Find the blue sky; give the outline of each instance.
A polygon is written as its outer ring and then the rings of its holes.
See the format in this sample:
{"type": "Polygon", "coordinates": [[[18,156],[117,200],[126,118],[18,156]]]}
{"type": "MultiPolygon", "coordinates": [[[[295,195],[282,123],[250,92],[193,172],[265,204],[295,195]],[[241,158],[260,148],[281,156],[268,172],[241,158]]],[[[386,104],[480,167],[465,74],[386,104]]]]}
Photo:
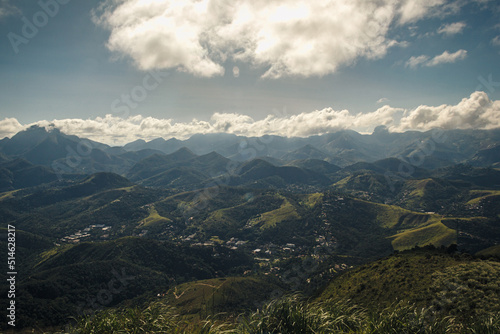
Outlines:
{"type": "Polygon", "coordinates": [[[431,127],[484,128],[497,127],[500,93],[500,4],[494,0],[447,0],[313,1],[287,0],[275,2],[240,0],[229,2],[220,0],[182,1],[160,0],[81,1],[75,0],[0,0],[0,137],[9,136],[32,123],[47,124],[51,122],[66,131],[104,141],[118,143],[138,138],[185,137],[197,132],[228,132],[251,135],[267,133],[302,136],[348,128],[368,132],[381,123],[396,131],[431,127]],[[37,34],[26,36],[26,22],[39,25],[37,34]],[[430,115],[428,120],[421,121],[422,115],[430,115]]]}

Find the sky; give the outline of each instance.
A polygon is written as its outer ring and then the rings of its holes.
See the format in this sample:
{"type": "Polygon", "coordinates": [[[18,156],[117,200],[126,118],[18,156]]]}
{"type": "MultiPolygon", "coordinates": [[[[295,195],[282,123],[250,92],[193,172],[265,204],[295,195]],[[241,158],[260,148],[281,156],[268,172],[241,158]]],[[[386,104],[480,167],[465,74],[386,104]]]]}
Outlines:
{"type": "Polygon", "coordinates": [[[58,127],[64,132],[116,145],[120,145],[138,139],[150,140],[159,137],[185,139],[193,134],[222,132],[253,136],[271,134],[287,136],[307,136],[348,129],[370,134],[376,126],[385,125],[391,131],[468,128],[487,129],[500,128],[500,2],[495,0],[179,0],[0,0],[0,138],[8,137],[34,124],[58,127]]]}

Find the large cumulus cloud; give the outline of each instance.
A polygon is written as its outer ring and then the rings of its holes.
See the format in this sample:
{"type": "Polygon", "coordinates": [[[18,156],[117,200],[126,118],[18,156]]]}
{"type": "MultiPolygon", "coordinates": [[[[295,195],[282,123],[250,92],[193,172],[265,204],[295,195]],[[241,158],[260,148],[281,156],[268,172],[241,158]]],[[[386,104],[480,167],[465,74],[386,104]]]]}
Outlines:
{"type": "Polygon", "coordinates": [[[401,131],[413,129],[421,130],[425,130],[433,128],[454,129],[490,129],[500,127],[500,101],[491,101],[485,92],[475,92],[468,98],[464,98],[461,102],[456,105],[443,105],[435,107],[429,106],[421,106],[406,113],[401,120],[399,125],[393,126],[394,130],[401,131]]]}
{"type": "Polygon", "coordinates": [[[267,115],[264,119],[256,120],[246,115],[231,113],[216,113],[208,120],[193,120],[189,122],[176,122],[171,119],[161,119],[137,115],[125,119],[110,115],[89,119],[80,119],[44,120],[22,126],[15,118],[0,119],[0,137],[11,136],[17,132],[35,124],[49,128],[56,127],[65,133],[79,136],[114,145],[121,145],[138,139],[151,140],[159,137],[185,139],[195,134],[220,133],[228,133],[246,136],[277,135],[289,137],[304,137],[347,129],[368,133],[381,124],[395,132],[402,132],[408,130],[427,130],[435,128],[452,129],[485,129],[500,128],[500,101],[491,101],[485,92],[475,92],[455,105],[428,106],[423,105],[411,110],[396,108],[386,105],[372,112],[354,114],[346,110],[337,110],[330,108],[292,115],[284,113],[267,115]]]}
{"type": "Polygon", "coordinates": [[[23,125],[19,123],[17,119],[13,118],[6,118],[2,120],[0,120],[0,139],[5,137],[9,137],[18,132],[24,129],[23,125]]]}
{"type": "Polygon", "coordinates": [[[383,57],[391,47],[400,43],[389,36],[391,26],[410,24],[429,16],[441,15],[458,10],[460,2],[444,0],[331,0],[320,1],[296,0],[267,1],[263,0],[106,0],[93,14],[93,21],[111,31],[107,46],[117,54],[131,58],[139,68],[146,70],[158,68],[173,68],[199,76],[208,77],[222,75],[224,71],[223,65],[226,60],[241,61],[265,68],[263,77],[278,78],[285,76],[321,76],[335,72],[339,67],[351,64],[361,58],[373,59],[383,57]]]}

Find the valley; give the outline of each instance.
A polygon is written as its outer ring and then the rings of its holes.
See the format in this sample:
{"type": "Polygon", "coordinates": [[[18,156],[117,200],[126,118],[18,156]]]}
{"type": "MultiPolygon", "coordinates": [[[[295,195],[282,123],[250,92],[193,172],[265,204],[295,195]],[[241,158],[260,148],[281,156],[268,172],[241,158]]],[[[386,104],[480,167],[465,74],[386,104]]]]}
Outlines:
{"type": "MultiPolygon", "coordinates": [[[[121,147],[114,147],[35,127],[0,141],[0,220],[5,224],[0,232],[4,236],[7,224],[17,227],[17,238],[19,322],[27,328],[56,328],[68,325],[68,319],[118,307],[139,307],[160,300],[177,309],[186,321],[197,324],[221,312],[228,312],[230,319],[239,313],[254,310],[279,297],[298,292],[322,300],[349,299],[364,307],[373,307],[367,300],[384,299],[386,308],[398,297],[427,307],[432,304],[432,292],[407,280],[421,270],[428,258],[447,262],[428,268],[426,280],[436,272],[455,268],[449,263],[482,266],[473,255],[495,257],[500,238],[500,158],[491,147],[500,141],[500,132],[495,130],[428,132],[389,133],[380,129],[370,136],[347,131],[309,138],[262,137],[248,138],[227,135],[196,135],[185,141],[160,139],[149,142],[137,141],[121,147]],[[407,283],[398,290],[395,282],[371,279],[388,275],[371,271],[401,257],[411,265],[408,273],[390,274],[407,283]],[[380,294],[389,285],[395,288],[386,298],[380,294]],[[468,137],[468,142],[454,140],[455,136],[468,137]],[[415,163],[423,151],[426,155],[415,163]]],[[[493,299],[486,311],[495,311],[493,299]]],[[[497,285],[494,269],[490,280],[497,285]]],[[[6,247],[5,237],[0,244],[6,247]]]]}

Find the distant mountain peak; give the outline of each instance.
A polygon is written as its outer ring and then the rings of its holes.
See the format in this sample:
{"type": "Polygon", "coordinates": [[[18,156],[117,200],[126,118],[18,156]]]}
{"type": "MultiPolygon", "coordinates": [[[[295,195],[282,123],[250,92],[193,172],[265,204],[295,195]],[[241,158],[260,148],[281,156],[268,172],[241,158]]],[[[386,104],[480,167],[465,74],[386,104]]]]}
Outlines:
{"type": "Polygon", "coordinates": [[[311,159],[324,160],[330,157],[329,156],[329,155],[323,152],[317,148],[310,144],[307,144],[294,151],[283,156],[283,160],[287,160],[291,161],[296,160],[302,160],[311,159]]]}
{"type": "Polygon", "coordinates": [[[197,155],[191,151],[191,150],[184,146],[168,156],[174,158],[181,160],[188,160],[192,158],[197,157],[197,155]]]}
{"type": "Polygon", "coordinates": [[[208,157],[212,158],[213,157],[218,157],[226,159],[224,157],[215,151],[212,151],[202,156],[209,158],[208,157]]]}
{"type": "Polygon", "coordinates": [[[388,134],[389,132],[388,128],[384,125],[379,125],[381,126],[378,126],[374,129],[372,134],[375,135],[381,135],[388,134]]]}
{"type": "Polygon", "coordinates": [[[161,137],[154,139],[149,142],[151,144],[165,143],[165,139],[161,137]]]}

